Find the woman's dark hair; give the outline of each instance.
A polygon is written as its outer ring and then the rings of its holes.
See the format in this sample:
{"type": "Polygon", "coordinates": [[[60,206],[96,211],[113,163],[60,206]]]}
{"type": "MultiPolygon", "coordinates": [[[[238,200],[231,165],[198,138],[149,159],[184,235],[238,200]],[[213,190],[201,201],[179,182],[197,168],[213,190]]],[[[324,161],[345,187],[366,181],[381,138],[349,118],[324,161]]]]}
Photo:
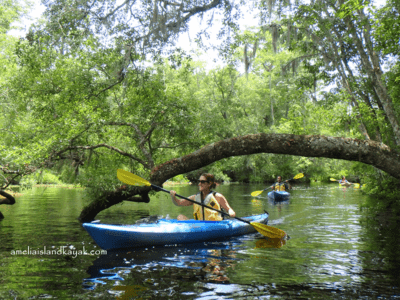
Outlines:
{"type": "Polygon", "coordinates": [[[200,175],[203,176],[204,176],[209,183],[211,183],[210,189],[214,188],[216,187],[215,178],[213,174],[208,173],[204,173],[200,175]]]}

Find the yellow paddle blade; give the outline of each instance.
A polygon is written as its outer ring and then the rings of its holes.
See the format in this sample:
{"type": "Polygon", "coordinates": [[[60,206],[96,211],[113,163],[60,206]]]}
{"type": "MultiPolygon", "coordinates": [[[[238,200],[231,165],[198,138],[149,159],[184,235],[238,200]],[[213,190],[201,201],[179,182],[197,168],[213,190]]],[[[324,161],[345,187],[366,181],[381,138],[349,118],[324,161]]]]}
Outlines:
{"type": "Polygon", "coordinates": [[[127,184],[137,186],[143,186],[143,185],[147,186],[151,186],[151,183],[144,179],[140,177],[122,169],[118,169],[117,172],[117,178],[121,181],[127,184]]]}
{"type": "Polygon", "coordinates": [[[281,239],[286,236],[286,234],[283,230],[273,227],[260,223],[254,222],[249,223],[260,233],[265,236],[271,238],[277,238],[281,239]]]}
{"type": "Polygon", "coordinates": [[[330,178],[331,181],[339,181],[333,178],[330,178]]]}
{"type": "Polygon", "coordinates": [[[304,177],[304,174],[302,173],[300,173],[296,175],[292,178],[295,179],[299,179],[304,177]]]}
{"type": "Polygon", "coordinates": [[[360,188],[360,184],[358,183],[354,183],[354,188],[360,188]]]}
{"type": "Polygon", "coordinates": [[[251,196],[256,197],[262,193],[264,191],[262,190],[260,191],[255,191],[251,193],[251,196]]]}

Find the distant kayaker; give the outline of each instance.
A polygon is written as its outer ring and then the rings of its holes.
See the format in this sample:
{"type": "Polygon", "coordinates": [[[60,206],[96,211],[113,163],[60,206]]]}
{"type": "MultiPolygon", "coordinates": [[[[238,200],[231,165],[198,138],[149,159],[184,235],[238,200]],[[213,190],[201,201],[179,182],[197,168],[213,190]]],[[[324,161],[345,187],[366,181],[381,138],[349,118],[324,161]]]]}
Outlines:
{"type": "Polygon", "coordinates": [[[346,180],[345,176],[342,175],[341,178],[341,180],[339,180],[339,184],[344,185],[350,185],[351,183],[346,180]]]}
{"type": "MultiPolygon", "coordinates": [[[[188,198],[199,203],[203,203],[205,205],[210,206],[218,210],[224,209],[224,211],[228,213],[230,217],[235,217],[236,215],[234,211],[230,206],[228,202],[224,196],[220,193],[215,192],[211,190],[211,189],[216,187],[214,175],[207,173],[205,173],[200,176],[199,181],[199,194],[189,196],[188,198]]],[[[200,205],[195,204],[187,200],[178,198],[176,196],[176,191],[172,190],[171,189],[170,193],[173,203],[178,206],[187,206],[194,205],[194,211],[193,215],[195,220],[209,220],[216,221],[223,220],[223,216],[216,211],[212,210],[200,205]]],[[[179,215],[177,218],[179,220],[187,220],[187,217],[183,215],[179,215]]]]}
{"type": "Polygon", "coordinates": [[[277,177],[277,182],[276,182],[270,187],[272,190],[279,191],[286,191],[290,189],[291,189],[291,187],[288,180],[287,180],[284,182],[282,182],[282,177],[280,176],[277,177]]]}

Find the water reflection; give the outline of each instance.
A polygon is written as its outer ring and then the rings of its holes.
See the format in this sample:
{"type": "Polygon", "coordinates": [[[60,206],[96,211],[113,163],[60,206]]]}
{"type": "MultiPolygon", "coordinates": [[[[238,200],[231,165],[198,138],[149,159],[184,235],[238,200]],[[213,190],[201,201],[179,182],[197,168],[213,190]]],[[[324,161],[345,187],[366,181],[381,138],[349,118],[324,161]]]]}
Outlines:
{"type": "Polygon", "coordinates": [[[105,284],[107,280],[124,280],[124,275],[134,272],[149,276],[149,272],[158,269],[168,269],[172,268],[179,269],[184,269],[192,274],[188,274],[184,277],[190,277],[195,276],[204,281],[230,281],[224,272],[234,265],[236,260],[234,246],[230,243],[214,243],[210,244],[200,243],[181,247],[157,247],[138,249],[109,251],[107,255],[101,256],[93,262],[92,266],[88,268],[89,278],[85,279],[84,283],[85,287],[91,289],[95,287],[98,283],[105,284]]]}
{"type": "Polygon", "coordinates": [[[133,297],[137,297],[144,291],[149,289],[145,287],[140,285],[132,285],[130,286],[116,286],[111,289],[110,294],[116,295],[117,297],[116,298],[117,300],[134,299],[133,297]]]}
{"type": "Polygon", "coordinates": [[[261,238],[256,241],[256,247],[254,248],[280,248],[284,245],[286,244],[286,239],[272,238],[261,238]]]}
{"type": "Polygon", "coordinates": [[[243,239],[238,238],[225,242],[200,243],[177,247],[153,247],[149,248],[111,251],[95,260],[87,270],[90,277],[84,280],[83,285],[85,289],[94,290],[100,285],[112,284],[113,286],[109,291],[117,295],[122,299],[129,299],[124,297],[129,295],[136,296],[143,296],[142,294],[154,293],[168,278],[170,287],[176,292],[181,289],[179,285],[183,282],[196,282],[226,284],[230,283],[230,272],[235,272],[235,266],[245,259],[237,256],[243,247],[243,241],[252,240],[256,248],[279,248],[286,244],[286,240],[262,238],[258,233],[243,239]]]}

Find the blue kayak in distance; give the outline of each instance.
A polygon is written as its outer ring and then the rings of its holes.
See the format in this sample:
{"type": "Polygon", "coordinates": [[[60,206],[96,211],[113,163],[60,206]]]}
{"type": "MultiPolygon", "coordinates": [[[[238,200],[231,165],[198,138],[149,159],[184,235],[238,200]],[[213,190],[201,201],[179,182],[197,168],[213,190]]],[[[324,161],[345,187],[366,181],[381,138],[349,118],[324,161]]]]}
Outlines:
{"type": "MultiPolygon", "coordinates": [[[[195,243],[209,241],[220,241],[232,237],[257,232],[253,226],[237,219],[230,219],[219,221],[207,221],[191,220],[179,221],[175,219],[168,220],[166,219],[160,219],[153,223],[145,223],[130,225],[119,225],[95,223],[95,222],[81,224],[84,228],[98,245],[105,250],[141,247],[182,244],[195,243]]],[[[264,224],[268,224],[268,213],[241,218],[247,221],[260,223],[264,224]]]]}
{"type": "Polygon", "coordinates": [[[290,196],[290,193],[286,191],[272,191],[268,193],[268,198],[275,201],[284,201],[289,200],[290,196]]]}

